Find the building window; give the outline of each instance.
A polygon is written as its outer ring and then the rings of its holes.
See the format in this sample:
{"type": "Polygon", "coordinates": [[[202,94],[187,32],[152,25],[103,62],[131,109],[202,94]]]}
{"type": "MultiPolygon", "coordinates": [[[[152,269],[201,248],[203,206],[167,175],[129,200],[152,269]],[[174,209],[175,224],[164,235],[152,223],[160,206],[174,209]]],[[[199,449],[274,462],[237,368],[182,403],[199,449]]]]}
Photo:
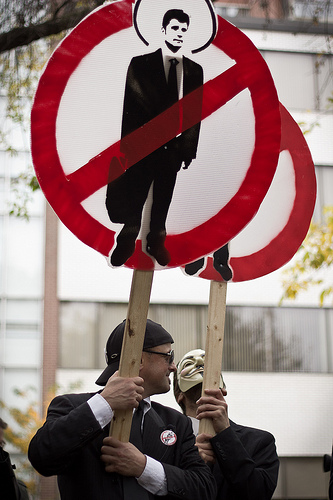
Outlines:
{"type": "Polygon", "coordinates": [[[236,16],[246,17],[249,15],[250,11],[250,7],[248,4],[226,3],[224,4],[220,1],[218,5],[215,4],[215,9],[217,14],[224,18],[227,17],[238,17],[236,16]]]}
{"type": "Polygon", "coordinates": [[[234,371],[283,372],[329,372],[328,348],[327,337],[332,338],[332,332],[326,332],[327,325],[326,316],[329,311],[322,309],[285,308],[240,307],[229,307],[227,311],[223,365],[224,369],[234,371]]]}
{"type": "MultiPolygon", "coordinates": [[[[333,337],[330,310],[317,308],[309,309],[302,308],[252,307],[228,306],[226,316],[222,370],[237,371],[268,372],[312,372],[323,373],[332,372],[332,354],[333,337]]],[[[112,329],[126,317],[127,304],[63,302],[60,308],[60,368],[103,368],[105,364],[103,352],[106,341],[112,329]]],[[[175,341],[175,356],[177,361],[188,351],[195,348],[205,348],[205,339],[207,320],[207,306],[150,304],[148,317],[164,326],[172,335],[175,341]]]]}
{"type": "Polygon", "coordinates": [[[291,3],[291,7],[292,17],[299,19],[310,19],[318,22],[319,21],[323,22],[324,21],[333,20],[333,7],[332,3],[325,0],[296,0],[291,3]]]}

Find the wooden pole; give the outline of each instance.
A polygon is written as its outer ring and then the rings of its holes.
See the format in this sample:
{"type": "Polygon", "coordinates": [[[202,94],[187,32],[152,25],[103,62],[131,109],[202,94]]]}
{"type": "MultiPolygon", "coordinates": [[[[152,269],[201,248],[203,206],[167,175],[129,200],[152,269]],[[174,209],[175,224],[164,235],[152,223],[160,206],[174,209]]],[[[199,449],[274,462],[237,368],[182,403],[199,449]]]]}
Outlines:
{"type": "MultiPolygon", "coordinates": [[[[153,275],[153,271],[146,271],[134,270],[126,321],[119,368],[119,375],[122,377],[134,377],[139,375],[140,366],[148,312],[153,275]]],[[[123,442],[128,442],[129,440],[132,418],[132,409],[127,410],[117,410],[114,415],[110,428],[110,435],[118,439],[123,442]]]]}
{"type": "MultiPolygon", "coordinates": [[[[208,311],[208,320],[205,353],[205,364],[203,381],[202,396],[205,389],[212,389],[219,388],[220,374],[221,370],[223,349],[226,303],[227,282],[211,281],[208,311]]],[[[200,421],[199,428],[199,433],[205,433],[215,435],[214,429],[210,419],[205,418],[200,421]]]]}

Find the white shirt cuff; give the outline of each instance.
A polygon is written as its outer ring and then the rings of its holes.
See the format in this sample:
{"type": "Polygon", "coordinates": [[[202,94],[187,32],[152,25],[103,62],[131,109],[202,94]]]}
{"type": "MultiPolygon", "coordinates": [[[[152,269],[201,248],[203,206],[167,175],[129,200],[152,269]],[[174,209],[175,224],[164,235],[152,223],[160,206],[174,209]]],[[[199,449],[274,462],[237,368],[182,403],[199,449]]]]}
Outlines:
{"type": "Polygon", "coordinates": [[[151,493],[160,496],[167,495],[167,482],[165,472],[163,467],[161,463],[151,457],[146,455],[146,465],[144,470],[137,480],[140,486],[141,486],[151,493]]]}
{"type": "MultiPolygon", "coordinates": [[[[146,456],[146,465],[144,471],[137,480],[140,485],[141,486],[154,495],[162,496],[167,494],[167,482],[164,469],[161,463],[151,457],[146,456]]],[[[87,402],[100,425],[103,428],[110,423],[113,417],[113,412],[110,406],[102,396],[98,393],[91,397],[87,402]]]]}
{"type": "Polygon", "coordinates": [[[99,423],[102,429],[103,428],[110,423],[113,417],[113,412],[110,406],[107,402],[101,395],[97,393],[91,398],[87,402],[91,409],[95,417],[99,423]]]}

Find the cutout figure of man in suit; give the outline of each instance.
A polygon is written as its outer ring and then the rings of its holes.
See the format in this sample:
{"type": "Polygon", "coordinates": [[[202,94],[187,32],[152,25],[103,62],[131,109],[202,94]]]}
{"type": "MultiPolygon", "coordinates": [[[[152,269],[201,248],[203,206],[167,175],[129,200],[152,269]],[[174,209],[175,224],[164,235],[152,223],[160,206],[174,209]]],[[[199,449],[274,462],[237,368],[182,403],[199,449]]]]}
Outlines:
{"type": "MultiPolygon", "coordinates": [[[[106,200],[106,206],[111,222],[125,224],[117,237],[117,244],[111,256],[111,265],[121,267],[134,252],[136,240],[141,226],[142,212],[151,186],[153,183],[153,199],[150,218],[150,230],[147,236],[146,250],[160,265],[166,266],[172,257],[164,244],[166,236],[166,220],[178,172],[182,168],[187,169],[196,155],[199,136],[202,104],[202,91],[195,98],[195,106],[191,101],[190,110],[185,101],[181,114],[177,105],[173,108],[172,119],[166,126],[175,130],[175,137],[127,169],[124,174],[108,184],[106,200]],[[190,113],[192,126],[186,126],[190,113]],[[182,120],[182,132],[176,135],[182,120]]],[[[179,9],[172,9],[165,13],[162,23],[162,31],[164,35],[164,46],[155,52],[135,57],[131,60],[127,74],[123,109],[121,150],[127,158],[134,153],[127,140],[127,136],[177,103],[179,99],[202,87],[203,83],[203,71],[201,66],[185,56],[176,55],[181,51],[190,23],[189,15],[179,9]]],[[[155,130],[158,139],[159,130],[155,130]]]]}

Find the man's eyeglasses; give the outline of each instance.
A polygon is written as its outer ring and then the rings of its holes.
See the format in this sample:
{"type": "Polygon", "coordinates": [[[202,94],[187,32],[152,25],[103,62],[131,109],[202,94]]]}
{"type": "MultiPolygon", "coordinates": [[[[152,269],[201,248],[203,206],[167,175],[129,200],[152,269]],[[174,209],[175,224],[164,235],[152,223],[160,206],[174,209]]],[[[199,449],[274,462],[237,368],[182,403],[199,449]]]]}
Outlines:
{"type": "Polygon", "coordinates": [[[144,353],[145,352],[153,354],[161,355],[169,359],[168,360],[169,365],[171,365],[174,361],[174,350],[171,350],[167,353],[160,352],[154,351],[148,349],[144,349],[144,353]]]}

